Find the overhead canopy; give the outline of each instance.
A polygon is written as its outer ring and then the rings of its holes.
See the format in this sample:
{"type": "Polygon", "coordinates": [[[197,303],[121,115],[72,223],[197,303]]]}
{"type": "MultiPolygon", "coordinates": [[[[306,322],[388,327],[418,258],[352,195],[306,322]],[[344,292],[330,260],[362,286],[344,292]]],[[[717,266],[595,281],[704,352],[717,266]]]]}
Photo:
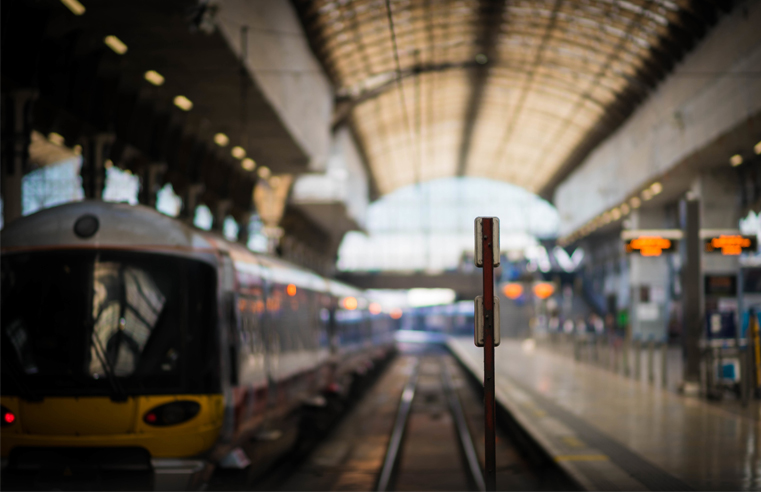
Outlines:
{"type": "Polygon", "coordinates": [[[720,8],[729,9],[729,2],[694,0],[390,0],[296,0],[296,5],[313,47],[333,82],[338,96],[335,124],[352,123],[363,146],[379,193],[384,194],[403,186],[446,176],[471,175],[507,181],[546,196],[603,139],[613,132],[716,20],[720,8]]]}

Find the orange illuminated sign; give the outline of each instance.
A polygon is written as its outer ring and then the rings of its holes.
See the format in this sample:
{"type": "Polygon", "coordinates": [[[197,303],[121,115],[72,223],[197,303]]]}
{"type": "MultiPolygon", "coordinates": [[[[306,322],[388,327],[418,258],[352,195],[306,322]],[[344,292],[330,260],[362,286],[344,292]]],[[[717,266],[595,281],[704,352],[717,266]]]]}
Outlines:
{"type": "Polygon", "coordinates": [[[297,292],[297,287],[293,284],[288,284],[286,288],[286,291],[289,296],[295,296],[297,292]]]}
{"type": "Polygon", "coordinates": [[[643,256],[652,257],[659,256],[664,252],[670,252],[674,250],[676,245],[676,241],[658,236],[641,236],[637,238],[629,240],[626,244],[626,252],[629,253],[638,252],[643,256]]]}
{"type": "Polygon", "coordinates": [[[377,303],[373,302],[374,303],[370,303],[369,308],[370,313],[376,315],[381,313],[382,309],[381,305],[377,303]]]}
{"type": "Polygon", "coordinates": [[[550,297],[554,292],[554,285],[550,283],[538,283],[533,287],[533,291],[536,297],[542,299],[546,299],[550,297]]]}
{"type": "Polygon", "coordinates": [[[721,252],[722,255],[739,255],[744,251],[752,250],[755,251],[757,249],[756,238],[739,235],[721,235],[719,236],[706,239],[705,244],[705,251],[709,253],[712,252],[721,252]]]}
{"type": "Polygon", "coordinates": [[[401,318],[403,313],[401,309],[397,308],[396,308],[392,310],[391,309],[390,316],[391,318],[396,320],[401,318]]]}
{"type": "Polygon", "coordinates": [[[507,283],[503,288],[503,292],[505,296],[513,300],[519,298],[523,293],[523,286],[519,283],[507,283]]]}

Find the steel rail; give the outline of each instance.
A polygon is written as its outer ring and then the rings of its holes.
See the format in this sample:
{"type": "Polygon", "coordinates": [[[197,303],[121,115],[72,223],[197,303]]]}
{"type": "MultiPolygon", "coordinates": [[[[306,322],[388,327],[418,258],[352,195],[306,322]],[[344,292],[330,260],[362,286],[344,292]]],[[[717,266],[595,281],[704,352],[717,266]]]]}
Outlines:
{"type": "Polygon", "coordinates": [[[443,360],[442,365],[442,377],[445,394],[446,393],[451,413],[453,417],[469,469],[472,477],[479,491],[486,491],[486,485],[472,438],[458,397],[454,389],[447,363],[443,360]]]}
{"type": "Polygon", "coordinates": [[[420,364],[418,359],[416,359],[413,371],[408,381],[403,390],[396,420],[394,425],[376,490],[382,492],[388,490],[389,484],[394,472],[405,431],[416,389],[420,364]]]}

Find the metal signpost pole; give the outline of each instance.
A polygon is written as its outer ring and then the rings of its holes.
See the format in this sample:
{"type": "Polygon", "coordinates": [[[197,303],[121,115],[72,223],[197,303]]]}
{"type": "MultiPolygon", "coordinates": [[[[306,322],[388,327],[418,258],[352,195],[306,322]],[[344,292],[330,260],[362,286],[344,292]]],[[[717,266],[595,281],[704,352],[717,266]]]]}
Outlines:
{"type": "Polygon", "coordinates": [[[495,352],[494,347],[499,344],[499,322],[497,318],[499,310],[494,301],[494,267],[499,265],[499,222],[497,218],[484,218],[476,218],[476,253],[475,264],[483,268],[483,296],[481,300],[476,299],[476,325],[475,336],[476,346],[484,346],[484,393],[485,415],[485,472],[484,477],[487,491],[496,491],[496,471],[495,438],[496,415],[494,363],[495,352]]]}
{"type": "Polygon", "coordinates": [[[494,369],[494,338],[493,321],[494,317],[493,294],[494,281],[493,277],[492,246],[492,219],[483,219],[483,249],[484,253],[483,278],[484,313],[484,367],[485,437],[485,456],[486,468],[485,479],[487,490],[492,491],[496,490],[496,479],[495,472],[496,468],[495,445],[495,392],[494,369]]]}

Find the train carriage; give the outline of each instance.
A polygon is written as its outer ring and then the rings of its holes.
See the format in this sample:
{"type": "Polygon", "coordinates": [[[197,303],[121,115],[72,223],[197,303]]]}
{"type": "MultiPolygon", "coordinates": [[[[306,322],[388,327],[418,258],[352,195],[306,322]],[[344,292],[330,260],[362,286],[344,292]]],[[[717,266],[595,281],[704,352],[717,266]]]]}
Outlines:
{"type": "Polygon", "coordinates": [[[391,325],[367,313],[362,292],[267,255],[260,255],[142,206],[86,201],[55,207],[15,221],[2,232],[2,406],[1,451],[7,466],[31,469],[76,458],[100,469],[139,469],[184,471],[196,481],[205,479],[216,464],[225,462],[243,444],[264,435],[274,439],[288,426],[296,426],[303,405],[319,405],[325,394],[344,394],[352,379],[392,351],[391,325]]]}

